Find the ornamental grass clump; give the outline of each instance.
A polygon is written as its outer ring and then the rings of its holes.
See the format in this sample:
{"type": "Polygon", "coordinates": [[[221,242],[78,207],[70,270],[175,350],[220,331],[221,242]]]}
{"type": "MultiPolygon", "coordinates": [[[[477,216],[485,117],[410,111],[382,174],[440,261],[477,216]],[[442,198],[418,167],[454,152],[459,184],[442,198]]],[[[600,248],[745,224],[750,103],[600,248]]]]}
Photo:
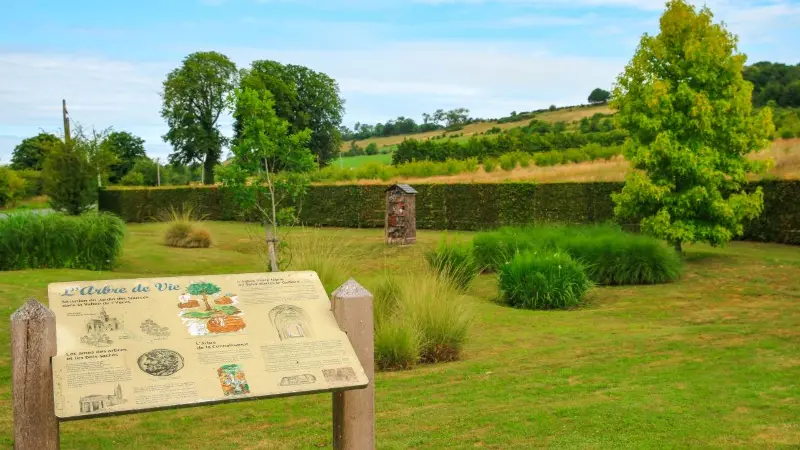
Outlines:
{"type": "Polygon", "coordinates": [[[457,288],[463,291],[469,288],[476,276],[481,272],[481,268],[475,258],[472,247],[469,243],[452,243],[444,240],[439,243],[437,248],[430,250],[425,253],[426,260],[430,269],[442,277],[453,282],[457,288]]]}
{"type": "Polygon", "coordinates": [[[566,309],[580,305],[592,284],[583,267],[580,263],[564,252],[543,254],[539,252],[529,251],[515,255],[511,261],[503,265],[499,273],[499,286],[502,298],[507,304],[516,308],[533,309],[566,309]]]}
{"type": "Polygon", "coordinates": [[[432,363],[452,361],[459,359],[467,340],[472,318],[469,308],[464,304],[461,294],[453,282],[430,271],[399,276],[387,275],[372,290],[375,300],[375,351],[376,365],[383,369],[405,369],[420,363],[432,363]]]}
{"type": "Polygon", "coordinates": [[[188,204],[183,204],[179,209],[172,206],[162,212],[159,219],[169,224],[165,233],[164,242],[165,246],[184,248],[207,248],[211,246],[213,242],[212,236],[209,230],[198,225],[205,217],[197,214],[195,208],[188,204]]]}
{"type": "Polygon", "coordinates": [[[590,279],[597,284],[608,285],[629,285],[666,283],[678,279],[682,273],[683,259],[658,239],[644,235],[628,233],[613,225],[575,226],[556,226],[548,225],[517,228],[510,227],[478,234],[474,239],[473,245],[475,257],[479,264],[492,270],[498,270],[518,253],[530,251],[567,253],[583,265],[590,279]]]}
{"type": "Polygon", "coordinates": [[[122,252],[125,230],[125,223],[116,216],[106,213],[87,213],[80,216],[70,217],[59,213],[45,214],[37,214],[30,212],[17,212],[0,219],[0,270],[17,270],[39,268],[65,268],[99,270],[110,270],[122,252]]]}

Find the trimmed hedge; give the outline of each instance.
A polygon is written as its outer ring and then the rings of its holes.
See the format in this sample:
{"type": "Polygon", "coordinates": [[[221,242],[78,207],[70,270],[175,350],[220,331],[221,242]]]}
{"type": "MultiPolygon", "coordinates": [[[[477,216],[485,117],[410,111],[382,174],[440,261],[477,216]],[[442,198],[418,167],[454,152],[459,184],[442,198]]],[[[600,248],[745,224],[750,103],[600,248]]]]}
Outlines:
{"type": "MultiPolygon", "coordinates": [[[[418,193],[416,201],[417,229],[481,230],[535,223],[593,223],[613,220],[613,204],[610,194],[621,189],[624,183],[610,182],[536,184],[532,183],[466,184],[422,184],[414,186],[418,193]]],[[[101,190],[98,209],[115,213],[127,221],[146,221],[171,206],[189,203],[210,220],[242,220],[231,192],[224,187],[174,187],[133,189],[115,188],[101,190]]],[[[301,221],[308,225],[359,228],[384,226],[386,185],[342,185],[338,186],[312,186],[300,210],[301,221]]],[[[750,189],[760,186],[764,189],[765,205],[763,214],[747,226],[743,239],[770,242],[800,244],[800,181],[774,180],[750,184],[750,189]]]]}

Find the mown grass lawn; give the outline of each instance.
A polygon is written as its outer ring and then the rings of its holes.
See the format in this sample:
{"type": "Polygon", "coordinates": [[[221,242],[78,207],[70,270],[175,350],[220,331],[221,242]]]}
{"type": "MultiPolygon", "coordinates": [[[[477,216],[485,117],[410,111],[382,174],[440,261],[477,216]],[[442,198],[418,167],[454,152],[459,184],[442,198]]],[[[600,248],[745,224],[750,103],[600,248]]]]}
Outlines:
{"type": "Polygon", "coordinates": [[[367,155],[343,157],[331,160],[329,164],[345,168],[356,168],[369,163],[377,163],[387,165],[392,163],[392,154],[377,154],[375,155],[367,155]]]}
{"type": "MultiPolygon", "coordinates": [[[[474,309],[475,321],[463,361],[376,375],[378,448],[654,448],[797,448],[800,444],[800,247],[736,242],[723,249],[689,245],[687,272],[679,283],[658,286],[594,288],[588,306],[573,311],[537,312],[510,309],[495,302],[497,291],[494,275],[482,275],[464,300],[474,309]]],[[[220,449],[282,449],[331,447],[330,395],[316,395],[139,414],[61,424],[63,449],[121,448],[220,449]]],[[[0,273],[0,306],[7,317],[31,295],[45,301],[47,283],[57,281],[259,271],[263,269],[249,242],[246,224],[208,223],[217,243],[210,249],[178,249],[161,246],[162,224],[131,225],[121,263],[115,271],[102,273],[76,270],[34,270],[0,273]]],[[[419,231],[419,245],[406,248],[384,248],[381,230],[324,230],[350,243],[355,278],[367,284],[386,270],[407,271],[421,268],[423,249],[436,244],[442,233],[419,231]]],[[[12,424],[8,320],[0,326],[0,446],[12,446],[12,424]]]]}

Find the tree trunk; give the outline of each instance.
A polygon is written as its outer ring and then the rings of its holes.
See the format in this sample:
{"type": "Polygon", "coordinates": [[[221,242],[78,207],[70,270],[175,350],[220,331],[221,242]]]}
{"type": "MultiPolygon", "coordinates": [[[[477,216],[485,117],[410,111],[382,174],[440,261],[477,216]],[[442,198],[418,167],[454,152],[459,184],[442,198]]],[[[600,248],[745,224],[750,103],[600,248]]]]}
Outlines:
{"type": "Polygon", "coordinates": [[[682,245],[681,241],[676,241],[672,243],[675,250],[678,254],[682,254],[682,245]]]}
{"type": "Polygon", "coordinates": [[[212,308],[209,302],[208,301],[206,293],[202,294],[202,297],[206,307],[206,311],[212,311],[212,308]]]}
{"type": "Polygon", "coordinates": [[[211,154],[207,154],[203,166],[203,184],[210,185],[214,184],[214,172],[213,172],[216,162],[214,158],[212,158],[211,154]]]}

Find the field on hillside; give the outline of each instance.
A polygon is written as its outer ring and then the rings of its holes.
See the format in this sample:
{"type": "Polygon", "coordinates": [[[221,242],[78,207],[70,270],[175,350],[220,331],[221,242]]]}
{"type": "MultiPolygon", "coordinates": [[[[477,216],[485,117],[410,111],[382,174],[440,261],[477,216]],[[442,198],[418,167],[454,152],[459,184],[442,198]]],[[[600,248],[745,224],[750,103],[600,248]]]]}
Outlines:
{"type": "MultiPolygon", "coordinates": [[[[412,138],[422,140],[427,140],[434,136],[463,134],[463,138],[485,132],[492,128],[497,127],[504,130],[526,125],[533,119],[529,118],[521,121],[500,124],[493,122],[482,122],[466,125],[463,130],[448,132],[441,130],[423,133],[374,138],[356,141],[362,148],[374,142],[380,147],[398,144],[405,139],[412,138]]],[[[590,117],[598,112],[608,114],[612,113],[611,109],[606,105],[587,107],[576,107],[553,111],[548,111],[536,114],[535,119],[551,122],[563,121],[567,122],[578,121],[585,117],[590,117]]],[[[342,143],[341,152],[349,149],[351,141],[342,143]]]]}
{"type": "Polygon", "coordinates": [[[378,154],[376,155],[368,155],[356,156],[342,157],[331,161],[330,164],[336,166],[344,168],[355,168],[370,163],[386,164],[387,165],[392,163],[392,154],[378,154]]]}
{"type": "MultiPolygon", "coordinates": [[[[499,168],[491,172],[487,172],[481,168],[477,172],[463,173],[457,175],[416,178],[393,178],[392,182],[401,181],[411,183],[488,183],[508,181],[533,181],[545,183],[602,181],[623,181],[629,164],[621,155],[608,160],[598,160],[589,162],[573,163],[541,167],[533,165],[527,168],[518,167],[508,172],[499,168]]],[[[753,155],[754,159],[762,160],[771,159],[775,163],[769,170],[766,176],[782,179],[800,179],[800,139],[783,139],[773,142],[770,148],[753,155]]],[[[383,184],[388,181],[373,179],[375,180],[357,180],[361,184],[383,184]]],[[[355,181],[343,181],[322,184],[349,184],[355,181]]]]}
{"type": "MultiPolygon", "coordinates": [[[[797,448],[800,444],[800,361],[797,350],[800,346],[800,252],[789,246],[735,242],[722,249],[699,245],[686,246],[687,271],[679,282],[666,285],[593,288],[588,306],[568,311],[521,311],[498,304],[495,275],[481,275],[462,300],[476,313],[463,361],[417,367],[409,371],[376,374],[377,446],[382,449],[463,448],[519,449],[538,448],[797,448]]],[[[168,448],[175,449],[303,449],[331,447],[331,395],[318,395],[235,403],[62,423],[62,449],[168,448]]],[[[63,269],[0,272],[0,304],[7,317],[31,295],[45,301],[48,282],[264,271],[248,237],[253,230],[243,223],[207,222],[217,244],[209,249],[166,248],[161,244],[165,223],[129,225],[123,256],[113,273],[63,269]]],[[[347,245],[353,276],[369,287],[386,271],[398,273],[421,270],[424,252],[446,235],[439,232],[419,231],[416,246],[386,248],[380,229],[343,230],[327,229],[320,232],[347,245]]],[[[0,445],[12,447],[12,423],[8,319],[0,323],[0,445]]],[[[450,233],[450,239],[469,239],[470,233],[450,233]]],[[[303,240],[300,230],[289,237],[303,240]]]]}

